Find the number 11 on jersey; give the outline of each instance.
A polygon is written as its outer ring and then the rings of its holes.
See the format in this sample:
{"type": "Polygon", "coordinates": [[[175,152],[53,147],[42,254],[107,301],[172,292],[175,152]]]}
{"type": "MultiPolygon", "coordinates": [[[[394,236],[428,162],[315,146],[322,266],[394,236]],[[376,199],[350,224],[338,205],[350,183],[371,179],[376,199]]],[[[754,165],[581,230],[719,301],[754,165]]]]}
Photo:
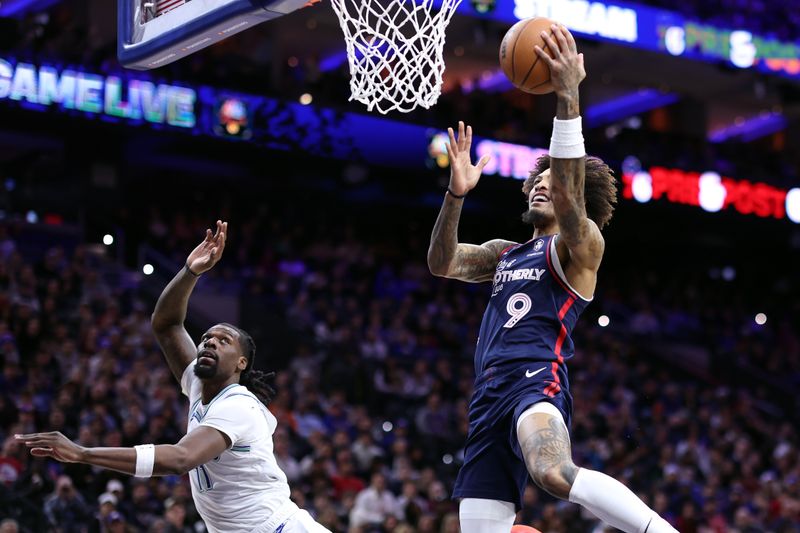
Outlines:
{"type": "Polygon", "coordinates": [[[206,492],[212,490],[214,486],[214,484],[208,471],[204,465],[200,465],[194,469],[197,477],[198,488],[200,492],[206,492]]]}

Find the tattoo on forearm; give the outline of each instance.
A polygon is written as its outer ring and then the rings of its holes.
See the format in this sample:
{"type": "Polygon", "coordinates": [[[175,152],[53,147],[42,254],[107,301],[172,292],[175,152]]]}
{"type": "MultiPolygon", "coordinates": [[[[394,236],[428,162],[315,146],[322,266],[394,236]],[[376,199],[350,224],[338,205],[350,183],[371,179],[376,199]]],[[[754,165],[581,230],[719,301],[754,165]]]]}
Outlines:
{"type": "Polygon", "coordinates": [[[557,159],[553,158],[551,164],[551,172],[552,186],[564,190],[567,198],[567,203],[556,203],[555,209],[560,231],[565,240],[570,247],[580,245],[586,236],[587,227],[585,223],[586,216],[584,195],[585,171],[585,158],[573,159],[557,159]]]}
{"type": "Polygon", "coordinates": [[[548,427],[538,429],[522,443],[522,450],[528,469],[537,485],[559,498],[567,498],[578,471],[571,458],[571,447],[568,434],[563,424],[555,418],[550,418],[548,427]]]}
{"type": "Polygon", "coordinates": [[[497,256],[493,255],[491,251],[478,247],[468,249],[464,248],[457,249],[454,265],[455,266],[453,274],[459,279],[470,281],[486,281],[490,279],[496,268],[497,260],[497,256]]]}
{"type": "Polygon", "coordinates": [[[560,120],[567,120],[576,118],[580,115],[579,92],[574,92],[576,93],[557,98],[556,118],[560,120]]]}
{"type": "Polygon", "coordinates": [[[498,239],[480,245],[458,244],[458,224],[462,207],[462,202],[447,195],[433,229],[427,258],[429,267],[432,273],[438,275],[470,282],[481,282],[491,280],[496,268],[498,257],[503,248],[513,243],[498,239]]]}
{"type": "Polygon", "coordinates": [[[446,272],[454,258],[458,243],[457,232],[463,201],[454,199],[447,194],[433,229],[428,254],[428,263],[432,272],[437,273],[446,272]]]}
{"type": "MultiPolygon", "coordinates": [[[[585,178],[585,163],[584,158],[572,159],[554,159],[551,163],[551,177],[553,181],[553,186],[565,191],[566,195],[571,201],[565,206],[556,206],[556,212],[561,233],[569,245],[579,245],[584,239],[585,225],[581,223],[585,217],[584,188],[585,178]]],[[[567,120],[576,118],[580,116],[579,93],[575,92],[574,94],[559,96],[557,103],[557,118],[561,120],[567,120]]]]}
{"type": "Polygon", "coordinates": [[[586,237],[587,231],[587,227],[584,221],[585,215],[576,207],[562,212],[559,221],[560,231],[569,246],[577,246],[583,243],[586,237]]]}

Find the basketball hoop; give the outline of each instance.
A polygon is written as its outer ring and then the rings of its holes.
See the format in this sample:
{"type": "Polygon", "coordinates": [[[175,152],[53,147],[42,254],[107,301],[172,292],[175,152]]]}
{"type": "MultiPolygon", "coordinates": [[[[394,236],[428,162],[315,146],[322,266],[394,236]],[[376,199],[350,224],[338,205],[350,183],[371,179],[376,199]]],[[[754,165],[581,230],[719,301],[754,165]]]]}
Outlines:
{"type": "Polygon", "coordinates": [[[374,109],[383,114],[393,111],[409,112],[419,107],[427,109],[435,105],[441,93],[442,77],[445,67],[443,53],[446,29],[461,0],[354,0],[330,0],[339,19],[345,38],[351,77],[351,100],[356,100],[366,105],[370,112],[374,109]],[[434,2],[441,5],[438,11],[434,11],[434,2]]]}

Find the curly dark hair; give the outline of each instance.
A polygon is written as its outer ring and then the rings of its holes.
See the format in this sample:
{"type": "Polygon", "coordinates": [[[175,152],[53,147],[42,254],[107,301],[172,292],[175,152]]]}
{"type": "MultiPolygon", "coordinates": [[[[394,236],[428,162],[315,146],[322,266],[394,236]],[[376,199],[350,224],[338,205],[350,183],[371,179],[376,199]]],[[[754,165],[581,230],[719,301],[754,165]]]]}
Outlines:
{"type": "Polygon", "coordinates": [[[228,323],[221,324],[234,330],[238,333],[239,341],[243,354],[248,360],[247,367],[241,372],[239,384],[246,387],[265,405],[268,405],[276,395],[276,390],[274,386],[275,372],[264,372],[253,369],[256,350],[256,345],[251,335],[242,329],[228,323]]]}
{"type": "MultiPolygon", "coordinates": [[[[601,230],[611,220],[617,201],[617,181],[611,168],[598,157],[589,156],[585,157],[585,184],[584,197],[588,219],[593,220],[601,230]]],[[[534,167],[525,181],[522,188],[523,193],[528,196],[537,177],[551,166],[550,155],[545,155],[538,158],[534,167]]]]}

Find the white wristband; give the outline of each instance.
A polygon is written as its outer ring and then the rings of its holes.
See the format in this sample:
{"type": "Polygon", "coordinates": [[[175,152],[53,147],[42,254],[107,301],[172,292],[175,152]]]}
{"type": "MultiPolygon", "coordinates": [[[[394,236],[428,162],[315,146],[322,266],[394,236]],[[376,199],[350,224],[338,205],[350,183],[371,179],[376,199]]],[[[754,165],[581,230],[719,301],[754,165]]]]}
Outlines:
{"type": "Polygon", "coordinates": [[[153,444],[148,444],[146,445],[139,445],[134,447],[136,451],[136,462],[135,477],[148,478],[152,476],[155,459],[155,452],[153,444]]]}
{"type": "Polygon", "coordinates": [[[586,155],[582,130],[581,116],[574,119],[564,120],[554,119],[554,123],[549,154],[551,158],[564,159],[577,159],[586,155]]]}

